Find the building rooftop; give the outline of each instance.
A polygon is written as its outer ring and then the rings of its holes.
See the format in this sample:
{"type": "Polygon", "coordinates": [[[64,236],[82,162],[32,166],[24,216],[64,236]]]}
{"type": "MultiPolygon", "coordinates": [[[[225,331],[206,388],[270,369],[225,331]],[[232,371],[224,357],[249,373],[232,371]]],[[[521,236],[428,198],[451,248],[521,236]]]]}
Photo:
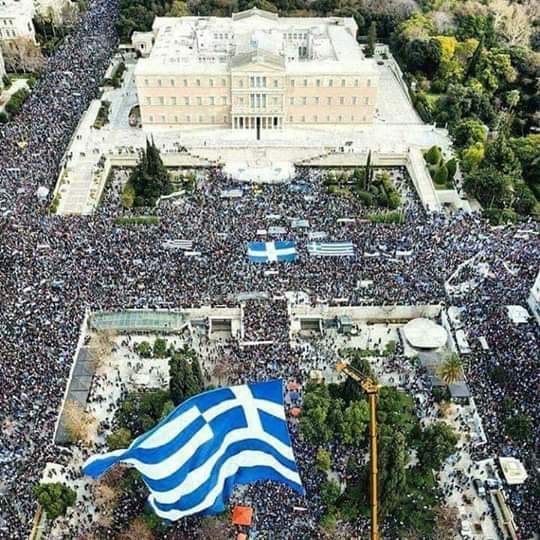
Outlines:
{"type": "Polygon", "coordinates": [[[227,73],[230,67],[238,66],[244,61],[256,60],[277,64],[289,74],[376,72],[373,60],[365,58],[356,40],[357,26],[353,18],[339,17],[315,18],[293,17],[279,17],[275,14],[254,8],[234,15],[230,18],[190,16],[177,18],[167,17],[156,17],[153,26],[154,44],[149,57],[139,60],[135,74],[176,74],[194,72],[227,73]]]}

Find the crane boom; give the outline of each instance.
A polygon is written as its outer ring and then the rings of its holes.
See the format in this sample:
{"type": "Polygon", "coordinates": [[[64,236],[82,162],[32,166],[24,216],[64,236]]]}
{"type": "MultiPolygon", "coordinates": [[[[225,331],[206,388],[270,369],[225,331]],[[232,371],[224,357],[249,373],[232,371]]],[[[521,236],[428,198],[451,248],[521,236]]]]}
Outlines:
{"type": "Polygon", "coordinates": [[[371,518],[371,540],[379,540],[378,521],[378,457],[377,434],[377,420],[376,409],[378,390],[378,385],[373,379],[363,374],[351,366],[343,362],[336,364],[336,369],[355,380],[368,396],[368,402],[370,419],[369,423],[370,445],[370,496],[371,518]]]}

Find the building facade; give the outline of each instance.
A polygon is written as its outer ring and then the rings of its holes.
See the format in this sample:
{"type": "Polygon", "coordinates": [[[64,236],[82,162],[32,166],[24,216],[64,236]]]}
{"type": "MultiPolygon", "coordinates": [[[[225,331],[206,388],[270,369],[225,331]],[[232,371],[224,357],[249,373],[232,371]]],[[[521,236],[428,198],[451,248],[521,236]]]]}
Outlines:
{"type": "Polygon", "coordinates": [[[0,42],[4,48],[9,47],[11,42],[18,38],[28,38],[35,42],[35,32],[32,20],[35,12],[32,0],[0,0],[0,42]]]}
{"type": "Polygon", "coordinates": [[[138,33],[134,34],[133,46],[142,54],[134,71],[143,125],[148,127],[207,126],[260,130],[280,129],[288,125],[296,127],[369,124],[373,121],[377,96],[378,77],[374,61],[365,58],[356,40],[357,26],[353,18],[280,18],[275,14],[255,9],[234,14],[231,18],[202,17],[156,18],[151,35],[138,33]]]}
{"type": "Polygon", "coordinates": [[[528,300],[529,306],[539,325],[540,323],[540,269],[534,283],[530,291],[530,294],[528,300]]]}

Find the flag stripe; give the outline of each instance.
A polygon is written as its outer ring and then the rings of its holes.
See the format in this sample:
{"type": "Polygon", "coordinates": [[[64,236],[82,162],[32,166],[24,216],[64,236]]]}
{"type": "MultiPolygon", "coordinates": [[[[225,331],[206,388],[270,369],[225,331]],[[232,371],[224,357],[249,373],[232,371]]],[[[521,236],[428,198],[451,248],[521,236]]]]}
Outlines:
{"type": "Polygon", "coordinates": [[[328,257],[337,256],[354,256],[354,245],[350,242],[312,242],[307,245],[308,252],[312,256],[324,256],[328,257]]]}

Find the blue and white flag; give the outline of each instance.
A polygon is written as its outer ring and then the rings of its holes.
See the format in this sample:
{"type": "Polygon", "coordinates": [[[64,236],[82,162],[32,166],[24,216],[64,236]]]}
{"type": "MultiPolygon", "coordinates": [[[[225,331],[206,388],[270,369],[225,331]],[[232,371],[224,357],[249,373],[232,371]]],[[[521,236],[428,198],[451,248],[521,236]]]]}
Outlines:
{"type": "Polygon", "coordinates": [[[250,261],[257,263],[282,262],[292,262],[296,260],[297,254],[294,241],[270,241],[268,242],[252,242],[248,243],[248,256],[250,261]]]}
{"type": "Polygon", "coordinates": [[[352,242],[344,241],[338,241],[334,242],[314,242],[308,243],[307,248],[310,255],[315,256],[331,257],[344,256],[354,256],[354,246],[352,242]]]}
{"type": "Polygon", "coordinates": [[[158,516],[171,522],[192,514],[214,514],[222,512],[234,486],[264,480],[274,480],[287,485],[300,494],[304,493],[292,449],[283,406],[282,381],[270,381],[213,390],[194,396],[180,405],[151,430],[135,439],[129,447],[89,458],[83,466],[83,473],[96,478],[113,465],[120,462],[133,465],[141,474],[150,491],[149,502],[158,516]]]}

